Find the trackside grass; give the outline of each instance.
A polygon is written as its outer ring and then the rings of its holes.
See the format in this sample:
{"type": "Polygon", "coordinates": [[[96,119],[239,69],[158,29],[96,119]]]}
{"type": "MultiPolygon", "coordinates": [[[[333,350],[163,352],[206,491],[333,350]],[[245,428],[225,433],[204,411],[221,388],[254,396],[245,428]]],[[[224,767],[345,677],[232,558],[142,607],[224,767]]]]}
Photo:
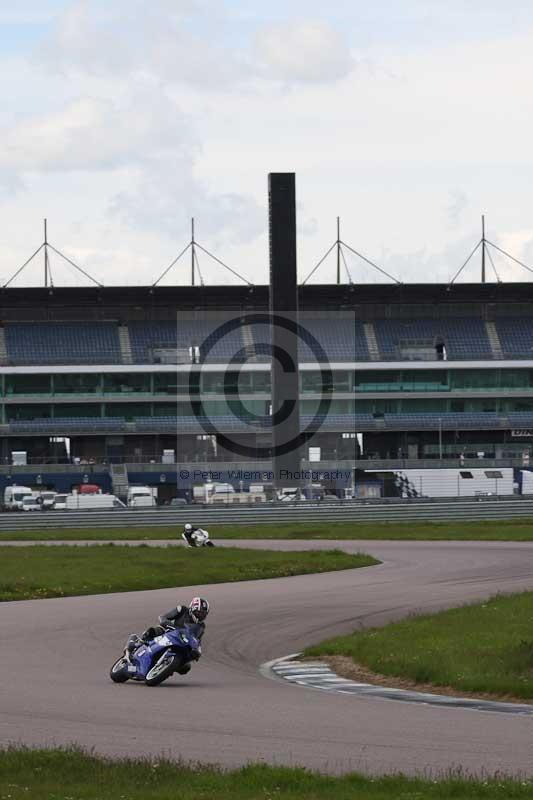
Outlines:
{"type": "Polygon", "coordinates": [[[483,603],[465,606],[436,614],[410,618],[379,629],[372,629],[329,640],[306,650],[308,656],[346,656],[376,674],[401,679],[406,679],[415,684],[430,684],[440,687],[449,687],[470,694],[486,694],[500,698],[531,700],[533,695],[533,591],[507,596],[497,596],[483,603]]]}
{"type": "MultiPolygon", "coordinates": [[[[533,541],[533,518],[516,521],[493,521],[471,522],[456,521],[444,522],[404,522],[362,523],[358,522],[262,524],[250,525],[207,525],[213,539],[332,539],[453,540],[533,541]]],[[[121,540],[126,539],[162,539],[177,538],[182,531],[178,526],[93,529],[65,529],[34,531],[0,532],[0,540],[27,540],[31,541],[101,539],[121,540]]]]}
{"type": "Polygon", "coordinates": [[[156,548],[145,546],[128,547],[109,545],[75,547],[63,546],[0,547],[0,600],[5,601],[130,591],[213,583],[263,579],[362,567],[380,563],[371,557],[362,554],[350,555],[339,551],[286,553],[270,551],[256,551],[227,548],[186,549],[171,547],[156,548]]]}
{"type": "Polygon", "coordinates": [[[207,767],[182,765],[162,760],[143,760],[114,761],[95,757],[78,750],[45,750],[9,749],[0,752],[0,798],[42,800],[155,800],[307,800],[522,800],[533,797],[533,782],[501,779],[482,781],[453,777],[440,781],[412,779],[399,776],[372,779],[358,774],[335,777],[324,776],[301,769],[260,766],[250,766],[229,772],[207,767]]]}

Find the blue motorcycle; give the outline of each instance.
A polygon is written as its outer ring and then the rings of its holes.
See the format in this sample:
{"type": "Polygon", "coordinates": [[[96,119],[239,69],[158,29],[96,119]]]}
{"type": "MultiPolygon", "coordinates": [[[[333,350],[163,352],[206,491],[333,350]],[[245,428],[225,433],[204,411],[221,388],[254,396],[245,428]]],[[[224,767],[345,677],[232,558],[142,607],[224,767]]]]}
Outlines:
{"type": "Polygon", "coordinates": [[[139,641],[139,647],[128,657],[126,653],[113,664],[110,671],[110,679],[117,683],[123,683],[131,679],[136,681],[143,682],[148,686],[156,686],[160,684],[174,673],[185,674],[190,670],[192,661],[197,661],[201,654],[201,647],[200,642],[196,635],[195,626],[187,625],[179,628],[168,628],[160,635],[146,643],[139,641]]]}

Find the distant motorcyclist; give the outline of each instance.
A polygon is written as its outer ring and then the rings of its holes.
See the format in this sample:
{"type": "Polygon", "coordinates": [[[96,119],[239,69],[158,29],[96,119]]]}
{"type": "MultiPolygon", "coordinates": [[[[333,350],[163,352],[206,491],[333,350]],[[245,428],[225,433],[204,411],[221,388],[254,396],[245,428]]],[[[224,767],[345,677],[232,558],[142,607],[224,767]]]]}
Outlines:
{"type": "Polygon", "coordinates": [[[189,547],[213,547],[214,545],[210,540],[208,532],[203,529],[194,526],[187,522],[182,533],[182,537],[189,547]]]}
{"type": "MultiPolygon", "coordinates": [[[[161,635],[169,628],[178,628],[187,624],[195,626],[195,636],[200,642],[205,632],[205,621],[210,609],[208,601],[200,597],[194,597],[188,606],[179,604],[166,613],[160,615],[158,619],[160,625],[148,627],[140,637],[136,634],[131,634],[128,640],[125,652],[129,659],[141,644],[146,644],[156,637],[161,635]]],[[[190,664],[186,664],[180,673],[184,674],[190,670],[190,664]]]]}
{"type": "Polygon", "coordinates": [[[189,523],[186,523],[182,533],[182,537],[189,547],[196,547],[197,543],[194,534],[201,529],[189,523]]]}

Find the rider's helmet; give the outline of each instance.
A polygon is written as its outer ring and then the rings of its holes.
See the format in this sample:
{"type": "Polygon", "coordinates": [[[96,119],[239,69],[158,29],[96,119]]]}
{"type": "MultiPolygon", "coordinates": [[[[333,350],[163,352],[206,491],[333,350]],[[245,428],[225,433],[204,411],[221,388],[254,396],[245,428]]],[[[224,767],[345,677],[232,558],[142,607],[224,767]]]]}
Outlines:
{"type": "Polygon", "coordinates": [[[209,605],[208,601],[203,598],[199,597],[194,597],[191,602],[189,606],[189,611],[190,615],[194,622],[203,622],[207,616],[209,612],[209,605]]]}
{"type": "Polygon", "coordinates": [[[184,530],[187,534],[188,533],[192,532],[192,524],[188,523],[186,525],[185,523],[184,530]]]}

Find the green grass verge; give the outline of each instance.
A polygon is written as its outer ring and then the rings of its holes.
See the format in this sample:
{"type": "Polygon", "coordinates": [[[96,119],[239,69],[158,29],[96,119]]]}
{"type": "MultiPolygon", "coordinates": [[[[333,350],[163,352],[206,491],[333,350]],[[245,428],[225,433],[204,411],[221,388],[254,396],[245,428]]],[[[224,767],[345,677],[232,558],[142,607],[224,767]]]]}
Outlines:
{"type": "Polygon", "coordinates": [[[400,776],[377,778],[370,778],[355,773],[340,777],[324,776],[301,769],[254,765],[228,772],[214,768],[182,765],[159,759],[113,761],[92,756],[77,750],[32,750],[11,748],[0,752],[0,798],[42,800],[127,800],[255,800],[448,800],[520,800],[532,797],[533,782],[501,779],[478,781],[455,777],[440,781],[413,779],[400,776]]]}
{"type": "Polygon", "coordinates": [[[229,548],[191,550],[173,547],[123,546],[108,545],[75,547],[65,546],[0,547],[0,600],[5,601],[154,589],[184,585],[205,584],[282,577],[375,565],[379,562],[367,555],[350,555],[337,550],[322,552],[296,552],[290,553],[229,548]]]}
{"type": "MultiPolygon", "coordinates": [[[[208,525],[209,530],[213,539],[332,539],[459,540],[528,541],[533,541],[533,519],[516,521],[444,522],[363,523],[357,522],[264,524],[248,525],[208,525]]],[[[79,529],[1,532],[0,540],[27,540],[44,541],[48,540],[155,539],[175,538],[182,532],[178,526],[158,527],[91,529],[79,529]]]]}
{"type": "Polygon", "coordinates": [[[450,687],[466,693],[481,694],[531,700],[533,695],[533,591],[507,596],[497,596],[484,603],[465,606],[436,614],[410,618],[387,626],[329,640],[307,650],[305,654],[314,657],[322,655],[342,655],[380,675],[405,678],[416,683],[450,687]]]}

